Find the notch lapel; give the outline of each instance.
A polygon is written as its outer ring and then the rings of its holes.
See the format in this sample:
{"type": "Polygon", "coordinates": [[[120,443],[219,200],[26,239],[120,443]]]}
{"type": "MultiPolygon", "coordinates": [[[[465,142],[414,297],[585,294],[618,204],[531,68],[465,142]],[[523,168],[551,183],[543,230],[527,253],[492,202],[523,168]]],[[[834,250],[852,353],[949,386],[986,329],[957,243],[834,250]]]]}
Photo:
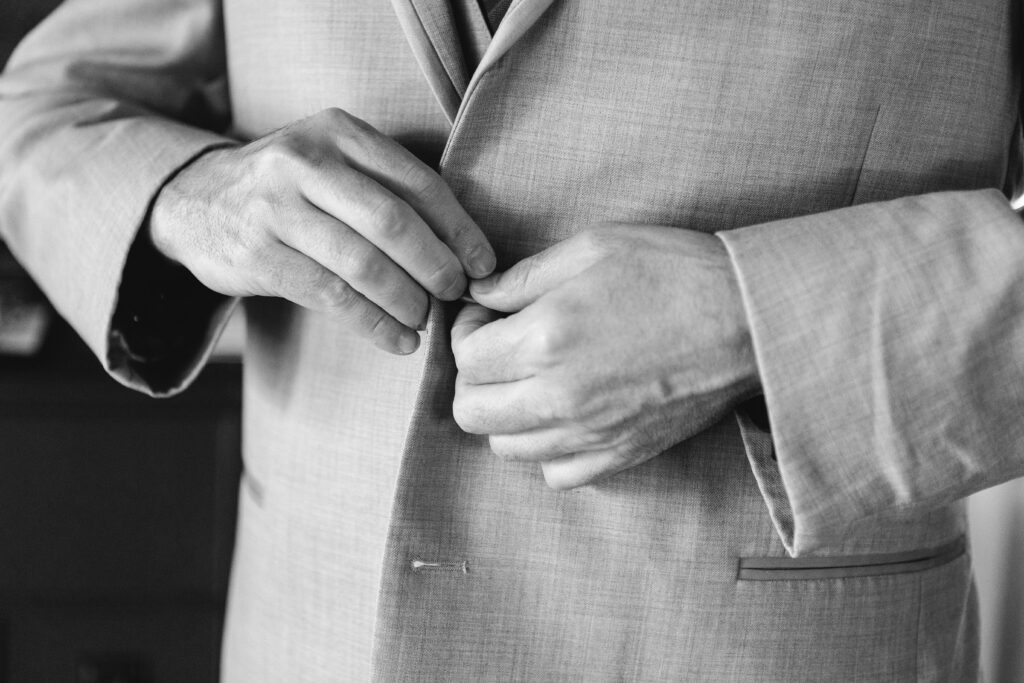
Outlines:
{"type": "Polygon", "coordinates": [[[482,76],[516,43],[550,6],[555,0],[513,0],[509,8],[500,23],[491,41],[469,83],[463,94],[468,101],[468,96],[482,76]]]}
{"type": "Polygon", "coordinates": [[[462,101],[482,75],[524,35],[554,0],[513,0],[472,77],[464,61],[455,17],[449,0],[390,0],[415,57],[430,87],[450,123],[454,123],[462,101]]]}
{"type": "Polygon", "coordinates": [[[450,123],[454,120],[469,80],[469,73],[462,56],[460,41],[453,11],[449,0],[392,0],[393,7],[416,59],[429,85],[450,123]]]}

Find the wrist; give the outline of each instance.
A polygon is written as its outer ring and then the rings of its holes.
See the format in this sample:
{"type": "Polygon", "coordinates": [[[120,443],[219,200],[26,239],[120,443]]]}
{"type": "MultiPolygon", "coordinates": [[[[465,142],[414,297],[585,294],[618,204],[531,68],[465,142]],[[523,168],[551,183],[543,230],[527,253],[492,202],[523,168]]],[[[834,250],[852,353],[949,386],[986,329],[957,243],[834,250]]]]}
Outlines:
{"type": "Polygon", "coordinates": [[[206,149],[182,166],[167,179],[155,195],[141,229],[140,239],[144,239],[155,251],[170,261],[179,264],[183,262],[180,243],[184,233],[181,224],[183,219],[192,220],[196,213],[190,208],[209,183],[209,168],[222,156],[231,152],[235,145],[222,145],[206,149]]]}

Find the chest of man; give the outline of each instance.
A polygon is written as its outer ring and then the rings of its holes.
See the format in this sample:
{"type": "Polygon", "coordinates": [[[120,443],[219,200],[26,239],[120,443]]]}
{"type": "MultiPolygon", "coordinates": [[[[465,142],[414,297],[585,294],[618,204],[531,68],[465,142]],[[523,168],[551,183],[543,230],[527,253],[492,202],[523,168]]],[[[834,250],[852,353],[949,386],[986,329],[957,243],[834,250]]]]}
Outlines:
{"type": "MultiPolygon", "coordinates": [[[[617,221],[715,231],[914,193],[1004,185],[1016,113],[1010,8],[1004,0],[930,2],[778,0],[768,2],[513,0],[491,38],[479,6],[424,0],[225,0],[224,12],[234,129],[249,138],[331,106],[363,118],[436,166],[495,246],[503,268],[598,221],[617,221]]],[[[310,615],[375,614],[378,675],[396,681],[406,672],[441,679],[457,668],[468,680],[566,678],[584,670],[605,672],[607,679],[686,679],[688,671],[720,671],[722,680],[790,674],[793,656],[840,681],[856,670],[878,678],[915,670],[918,594],[966,592],[966,567],[945,568],[924,587],[900,574],[838,583],[736,581],[736,557],[784,554],[748,466],[746,447],[734,423],[723,423],[653,461],[585,491],[555,495],[534,471],[495,459],[483,441],[459,434],[445,412],[443,385],[435,406],[413,410],[418,388],[433,381],[425,354],[444,353],[445,331],[428,331],[425,353],[399,360],[379,354],[336,323],[276,301],[247,303],[249,339],[246,361],[246,475],[261,494],[244,496],[234,586],[241,598],[229,624],[229,653],[246,648],[252,661],[282,638],[311,643],[335,631],[310,627],[310,615]],[[413,572],[415,561],[469,561],[470,572],[413,572]],[[768,631],[784,621],[792,643],[821,642],[815,653],[794,653],[768,631]],[[886,633],[873,629],[870,667],[856,651],[868,623],[888,623],[886,633]],[[835,615],[826,630],[801,612],[835,615]],[[423,423],[441,425],[428,440],[416,440],[423,423]],[[379,585],[380,604],[364,600],[379,585]]],[[[963,527],[957,508],[878,521],[888,532],[851,531],[849,543],[860,552],[891,553],[885,539],[900,538],[910,547],[938,546],[963,527]]],[[[918,645],[943,650],[942,637],[918,645]]]]}

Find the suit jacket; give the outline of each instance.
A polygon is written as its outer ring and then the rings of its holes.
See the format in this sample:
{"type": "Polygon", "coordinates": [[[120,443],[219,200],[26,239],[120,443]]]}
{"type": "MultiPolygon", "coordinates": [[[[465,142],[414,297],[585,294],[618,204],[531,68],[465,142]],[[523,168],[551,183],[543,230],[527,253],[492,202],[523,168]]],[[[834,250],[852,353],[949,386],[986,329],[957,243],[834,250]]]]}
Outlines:
{"type": "MultiPolygon", "coordinates": [[[[246,300],[244,478],[223,664],[226,681],[306,681],[363,679],[370,661],[377,680],[692,680],[725,681],[970,680],[977,672],[976,616],[961,497],[1024,473],[1024,231],[1007,198],[1018,171],[1018,8],[1007,0],[695,1],[515,0],[475,70],[467,66],[447,4],[434,0],[176,0],[70,0],[20,47],[0,85],[0,224],[10,245],[119,381],[147,390],[131,362],[112,352],[110,322],[125,257],[156,190],[183,164],[230,134],[248,139],[326,107],[339,106],[370,122],[437,166],[508,265],[602,220],[669,225],[721,234],[741,283],[771,422],[770,434],[740,412],[639,467],[579,490],[553,493],[533,466],[502,461],[451,421],[453,370],[444,307],[434,306],[423,350],[405,359],[380,354],[333,319],[272,299],[246,300]]],[[[198,372],[209,344],[188,358],[176,389],[198,372]]],[[[209,343],[226,313],[210,321],[209,343]]]]}

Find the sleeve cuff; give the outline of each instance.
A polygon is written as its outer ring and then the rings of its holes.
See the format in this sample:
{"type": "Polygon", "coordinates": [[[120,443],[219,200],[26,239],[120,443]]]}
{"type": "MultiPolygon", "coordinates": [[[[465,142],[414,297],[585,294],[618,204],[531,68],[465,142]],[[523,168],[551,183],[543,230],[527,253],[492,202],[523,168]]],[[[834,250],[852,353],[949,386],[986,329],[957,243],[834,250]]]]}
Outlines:
{"type": "Polygon", "coordinates": [[[1024,437],[1018,413],[1024,403],[1024,273],[1019,254],[1024,253],[1024,230],[1002,194],[993,190],[939,193],[858,206],[720,233],[739,279],[772,430],[760,430],[742,410],[737,417],[755,476],[785,548],[797,556],[840,541],[857,522],[880,513],[932,509],[1022,473],[1024,437]],[[767,456],[773,446],[777,460],[767,456]]]}
{"type": "Polygon", "coordinates": [[[111,373],[133,386],[143,387],[154,396],[170,395],[184,387],[201,367],[233,308],[230,298],[207,289],[187,269],[164,258],[140,230],[128,255],[111,324],[107,361],[111,373]]]}

